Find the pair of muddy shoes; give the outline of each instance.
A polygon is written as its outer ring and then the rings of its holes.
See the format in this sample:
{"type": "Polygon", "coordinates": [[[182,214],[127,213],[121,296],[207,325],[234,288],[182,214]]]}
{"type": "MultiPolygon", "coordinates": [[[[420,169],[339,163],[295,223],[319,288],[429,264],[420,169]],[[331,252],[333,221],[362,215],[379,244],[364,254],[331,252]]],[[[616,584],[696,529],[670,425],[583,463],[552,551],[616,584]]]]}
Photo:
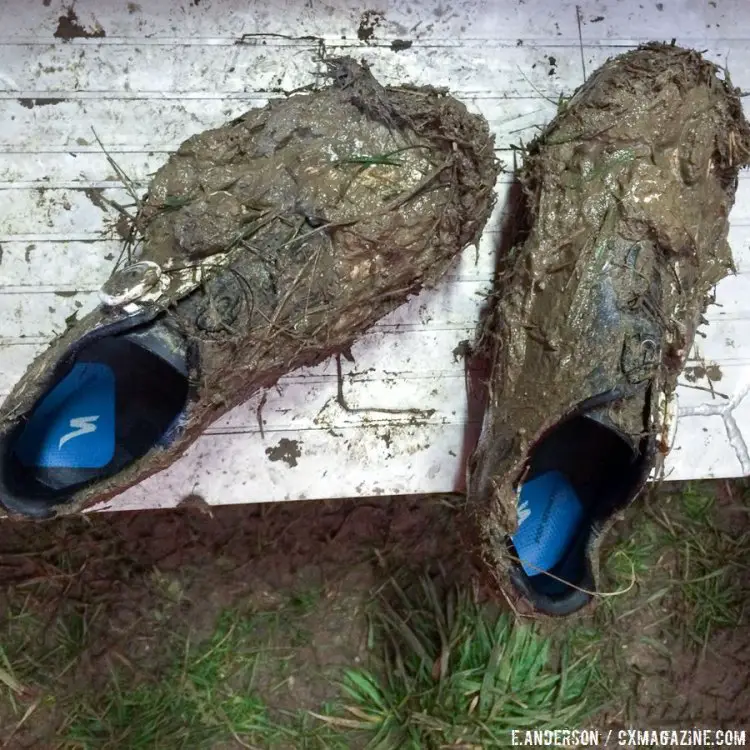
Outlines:
{"type": "MultiPolygon", "coordinates": [[[[487,123],[452,98],[432,89],[384,88],[351,59],[331,62],[332,86],[314,93],[293,96],[188,140],[156,175],[131,227],[138,261],[116,271],[104,287],[100,307],[72,326],[35,361],[2,406],[0,414],[0,502],[11,513],[40,518],[75,511],[107,498],[169,465],[220,415],[296,367],[309,366],[348,348],[358,335],[420,288],[436,283],[463,247],[476,241],[490,214],[498,168],[487,123]]],[[[568,614],[590,602],[597,583],[597,547],[613,518],[634,499],[668,447],[667,420],[676,384],[711,289],[732,267],[726,233],[739,171],[748,161],[750,133],[736,92],[701,55],[672,46],[648,45],[608,62],[581,87],[525,154],[519,178],[525,192],[524,234],[501,258],[491,319],[479,338],[493,365],[482,436],[468,466],[468,489],[499,584],[541,613],[568,614]]]]}

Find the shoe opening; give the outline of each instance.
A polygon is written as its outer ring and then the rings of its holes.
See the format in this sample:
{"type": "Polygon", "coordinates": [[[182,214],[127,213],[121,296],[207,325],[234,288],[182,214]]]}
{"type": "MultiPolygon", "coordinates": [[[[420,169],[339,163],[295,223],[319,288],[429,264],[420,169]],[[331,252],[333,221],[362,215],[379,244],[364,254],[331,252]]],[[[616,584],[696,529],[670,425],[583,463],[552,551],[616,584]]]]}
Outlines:
{"type": "Polygon", "coordinates": [[[628,500],[641,474],[645,450],[634,452],[632,445],[617,431],[583,414],[562,422],[543,437],[530,453],[527,472],[519,489],[518,508],[519,528],[509,542],[512,554],[520,561],[514,572],[514,581],[539,609],[553,614],[572,611],[584,605],[591,597],[579,589],[589,590],[594,586],[586,552],[592,528],[607,518],[628,500]]]}
{"type": "Polygon", "coordinates": [[[114,476],[164,441],[183,413],[188,397],[187,369],[167,360],[147,347],[149,342],[132,333],[100,338],[85,346],[76,354],[74,362],[60,375],[35,405],[4,446],[3,477],[6,488],[18,499],[48,499],[50,504],[88,484],[114,476]]]}

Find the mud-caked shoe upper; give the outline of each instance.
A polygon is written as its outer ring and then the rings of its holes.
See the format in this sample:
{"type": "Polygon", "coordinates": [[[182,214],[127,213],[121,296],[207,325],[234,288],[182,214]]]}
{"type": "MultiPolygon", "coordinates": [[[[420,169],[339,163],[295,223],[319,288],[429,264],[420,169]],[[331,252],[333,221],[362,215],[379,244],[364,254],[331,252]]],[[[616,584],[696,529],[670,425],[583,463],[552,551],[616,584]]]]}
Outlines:
{"type": "Polygon", "coordinates": [[[102,290],[101,305],[62,334],[31,365],[0,408],[0,504],[8,511],[38,517],[75,510],[109,497],[172,463],[211,421],[289,371],[314,364],[351,346],[354,338],[425,285],[434,284],[466,245],[476,241],[491,211],[499,168],[487,122],[450,96],[433,89],[382,88],[367,69],[347,58],[328,61],[333,84],[324,89],[275,101],[224,126],[189,138],[155,175],[131,229],[135,257],[112,275],[102,290]]]}
{"type": "Polygon", "coordinates": [[[492,344],[491,396],[478,446],[468,465],[468,488],[498,580],[544,614],[569,614],[592,600],[598,576],[597,547],[614,514],[633,500],[669,446],[666,416],[674,404],[676,383],[713,286],[732,269],[727,233],[739,170],[747,163],[750,138],[738,95],[697,52],[652,43],[608,61],[590,77],[527,150],[520,175],[526,198],[524,235],[501,260],[493,320],[482,339],[492,344]]]}

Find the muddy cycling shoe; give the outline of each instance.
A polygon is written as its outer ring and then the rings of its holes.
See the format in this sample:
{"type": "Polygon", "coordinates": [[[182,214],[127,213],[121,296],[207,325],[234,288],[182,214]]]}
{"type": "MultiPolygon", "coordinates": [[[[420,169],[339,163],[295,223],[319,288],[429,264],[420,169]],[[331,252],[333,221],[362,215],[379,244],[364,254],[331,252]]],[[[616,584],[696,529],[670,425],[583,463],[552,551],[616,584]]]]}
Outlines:
{"type": "Polygon", "coordinates": [[[115,272],[102,289],[102,305],[71,327],[34,361],[0,409],[0,502],[7,511],[34,517],[73,511],[107,498],[171,464],[209,423],[262,387],[271,386],[281,375],[347,349],[358,335],[421,288],[436,282],[463,248],[477,239],[490,213],[499,167],[486,121],[449,96],[432,89],[383,88],[366,69],[346,58],[329,61],[333,85],[313,93],[296,95],[252,111],[225,126],[190,138],[155,176],[132,228],[137,241],[135,262],[115,272]]]}
{"type": "Polygon", "coordinates": [[[598,580],[598,547],[616,515],[634,499],[669,448],[668,413],[673,411],[676,384],[712,288],[733,266],[726,235],[740,168],[748,163],[750,135],[737,94],[697,52],[652,43],[611,60],[597,70],[528,149],[520,176],[526,199],[522,236],[501,261],[493,319],[481,336],[492,363],[489,402],[479,443],[468,467],[468,491],[482,528],[488,554],[498,582],[521,609],[562,616],[580,610],[594,598],[598,580]]]}

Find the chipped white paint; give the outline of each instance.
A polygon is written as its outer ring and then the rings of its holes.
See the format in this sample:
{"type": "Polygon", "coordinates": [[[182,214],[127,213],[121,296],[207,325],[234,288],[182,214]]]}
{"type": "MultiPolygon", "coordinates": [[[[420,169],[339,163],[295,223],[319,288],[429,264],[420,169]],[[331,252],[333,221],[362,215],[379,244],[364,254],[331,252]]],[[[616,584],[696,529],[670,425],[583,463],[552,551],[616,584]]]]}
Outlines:
{"type": "MultiPolygon", "coordinates": [[[[73,312],[91,309],[120,252],[112,230],[117,214],[101,197],[126,205],[131,200],[98,145],[94,132],[140,191],[181,140],[316,79],[321,73],[315,37],[322,37],[329,52],[365,58],[382,81],[445,85],[491,122],[500,158],[511,161],[510,145],[529,140],[584,77],[610,55],[648,39],[669,39],[701,49],[729,69],[735,84],[750,91],[750,46],[740,34],[750,21],[746,0],[645,0],[641,3],[585,0],[464,0],[384,0],[362,29],[373,27],[367,45],[356,36],[366,8],[354,0],[288,0],[282,5],[254,0],[210,0],[154,3],[119,0],[78,0],[73,7],[80,27],[106,36],[63,40],[53,35],[68,7],[56,1],[0,4],[0,331],[0,399],[73,312]],[[411,41],[413,46],[397,52],[390,48],[394,40],[411,41]]],[[[201,493],[211,504],[461,490],[463,457],[480,427],[468,422],[464,367],[452,354],[459,341],[472,338],[480,304],[489,287],[508,178],[498,181],[498,207],[476,251],[468,248],[439,288],[424,292],[382,320],[353,347],[355,364],[344,363],[344,394],[349,407],[373,411],[347,412],[338,404],[335,364],[291,373],[265,395],[262,437],[256,420],[261,393],[214,424],[175,466],[107,504],[113,508],[169,507],[191,492],[201,493]],[[425,415],[387,413],[376,409],[425,409],[425,415]]],[[[721,284],[706,327],[693,352],[680,397],[679,419],[665,474],[672,479],[750,474],[750,178],[742,176],[730,234],[739,273],[721,284]]]]}

